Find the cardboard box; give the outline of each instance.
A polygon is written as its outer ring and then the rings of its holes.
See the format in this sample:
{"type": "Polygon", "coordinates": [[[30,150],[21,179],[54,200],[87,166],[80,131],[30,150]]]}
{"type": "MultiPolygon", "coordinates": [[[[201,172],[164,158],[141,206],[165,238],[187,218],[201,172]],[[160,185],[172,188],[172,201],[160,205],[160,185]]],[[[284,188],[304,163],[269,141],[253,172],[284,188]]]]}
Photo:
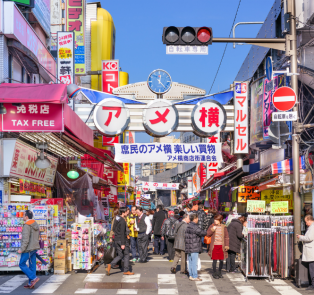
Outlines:
{"type": "Polygon", "coordinates": [[[63,274],[67,273],[67,269],[66,260],[64,259],[54,259],[54,273],[57,274],[63,274]]]}
{"type": "Polygon", "coordinates": [[[72,271],[73,269],[72,261],[71,260],[67,260],[66,265],[68,271],[72,271]]]}
{"type": "Polygon", "coordinates": [[[65,248],[58,248],[58,245],[55,250],[54,259],[61,259],[66,260],[67,256],[67,249],[65,248]]]}
{"type": "Polygon", "coordinates": [[[66,248],[67,246],[67,240],[59,240],[61,239],[57,240],[57,243],[56,248],[66,248]]]}

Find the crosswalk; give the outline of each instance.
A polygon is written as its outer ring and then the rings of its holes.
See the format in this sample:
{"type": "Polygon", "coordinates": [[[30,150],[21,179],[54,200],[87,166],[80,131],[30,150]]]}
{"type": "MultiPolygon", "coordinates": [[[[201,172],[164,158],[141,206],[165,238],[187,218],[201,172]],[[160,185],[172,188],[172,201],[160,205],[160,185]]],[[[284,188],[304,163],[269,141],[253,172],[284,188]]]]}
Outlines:
{"type": "MultiPolygon", "coordinates": [[[[42,276],[34,291],[29,289],[27,293],[40,294],[64,294],[65,286],[70,291],[65,294],[101,294],[106,293],[109,289],[91,289],[85,288],[85,284],[90,283],[104,283],[108,282],[125,283],[131,283],[138,287],[142,283],[153,282],[157,287],[153,290],[149,290],[149,294],[172,295],[188,294],[211,295],[219,295],[220,292],[225,293],[224,288],[230,288],[232,294],[243,295],[262,295],[266,294],[297,295],[302,295],[307,293],[280,279],[271,282],[258,280],[250,280],[246,282],[243,275],[238,273],[230,273],[224,274],[224,279],[214,280],[210,274],[201,272],[199,276],[203,281],[190,281],[182,275],[168,274],[152,274],[148,275],[147,273],[137,274],[133,276],[120,275],[119,273],[112,277],[108,277],[104,274],[79,274],[51,275],[50,277],[42,276]],[[187,294],[188,289],[196,291],[187,294]]],[[[27,283],[27,278],[23,275],[15,275],[15,276],[0,276],[0,293],[15,295],[24,292],[23,286],[27,283]],[[8,281],[4,279],[8,277],[8,281]]],[[[142,289],[111,289],[110,294],[124,295],[135,294],[148,294],[142,289]]],[[[94,285],[99,287],[99,284],[94,285]]]]}

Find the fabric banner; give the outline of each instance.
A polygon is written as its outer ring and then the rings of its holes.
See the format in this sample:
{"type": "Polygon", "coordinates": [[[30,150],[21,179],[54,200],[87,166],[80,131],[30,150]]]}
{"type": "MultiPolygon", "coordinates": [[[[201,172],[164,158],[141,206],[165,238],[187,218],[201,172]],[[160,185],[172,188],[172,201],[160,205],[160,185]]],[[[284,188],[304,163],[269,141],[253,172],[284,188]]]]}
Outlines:
{"type": "Polygon", "coordinates": [[[147,187],[150,191],[150,189],[167,190],[179,190],[179,183],[166,183],[148,182],[143,182],[143,189],[147,189],[147,187]]]}
{"type": "Polygon", "coordinates": [[[147,162],[162,163],[167,162],[180,163],[184,162],[186,163],[209,162],[222,162],[221,143],[210,143],[212,144],[198,143],[189,144],[171,143],[164,144],[156,143],[140,143],[138,144],[115,144],[115,161],[119,163],[149,163],[147,162]]]}
{"type": "MultiPolygon", "coordinates": [[[[272,164],[271,163],[272,174],[282,173],[286,173],[288,174],[292,172],[293,170],[293,163],[292,159],[289,159],[282,161],[272,164]]],[[[299,165],[301,170],[302,170],[306,169],[305,162],[305,156],[300,156],[299,159],[299,165]]]]}
{"type": "Polygon", "coordinates": [[[177,195],[175,190],[172,190],[171,193],[171,206],[176,206],[177,204],[177,195]]]}

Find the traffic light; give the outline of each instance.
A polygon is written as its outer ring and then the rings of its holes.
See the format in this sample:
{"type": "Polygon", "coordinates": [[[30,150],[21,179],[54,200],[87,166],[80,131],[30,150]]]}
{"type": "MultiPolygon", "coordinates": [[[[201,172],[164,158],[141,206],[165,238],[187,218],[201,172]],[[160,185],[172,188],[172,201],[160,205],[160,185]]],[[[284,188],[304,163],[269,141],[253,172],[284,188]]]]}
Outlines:
{"type": "Polygon", "coordinates": [[[172,26],[168,27],[163,27],[163,33],[162,40],[164,44],[169,45],[208,45],[212,44],[212,39],[213,35],[212,32],[212,28],[208,27],[177,27],[172,26]]]}

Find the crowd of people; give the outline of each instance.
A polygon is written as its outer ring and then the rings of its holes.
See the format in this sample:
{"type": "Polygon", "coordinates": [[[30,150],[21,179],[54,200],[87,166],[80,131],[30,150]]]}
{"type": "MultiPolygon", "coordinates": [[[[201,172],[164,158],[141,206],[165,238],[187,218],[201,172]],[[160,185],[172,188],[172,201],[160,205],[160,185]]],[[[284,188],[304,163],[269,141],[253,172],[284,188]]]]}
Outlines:
{"type": "Polygon", "coordinates": [[[140,207],[125,208],[115,209],[110,237],[116,249],[116,256],[111,263],[107,265],[106,270],[108,276],[112,268],[122,268],[122,260],[125,275],[133,275],[129,268],[130,252],[132,257],[131,260],[135,263],[146,263],[149,249],[149,242],[153,241],[153,254],[158,255],[164,255],[167,251],[169,260],[172,264],[170,269],[171,273],[176,273],[179,262],[181,259],[181,266],[180,273],[188,275],[190,280],[195,281],[202,281],[198,276],[199,254],[206,251],[213,261],[213,278],[218,279],[223,278],[222,271],[224,261],[228,258],[230,262],[230,272],[237,272],[236,262],[236,253],[240,253],[241,240],[244,236],[244,229],[246,226],[246,217],[242,216],[231,221],[227,228],[224,217],[215,210],[210,208],[207,214],[202,204],[195,205],[189,204],[184,210],[176,209],[169,211],[165,210],[162,205],[158,205],[156,210],[145,211],[140,207]]]}

